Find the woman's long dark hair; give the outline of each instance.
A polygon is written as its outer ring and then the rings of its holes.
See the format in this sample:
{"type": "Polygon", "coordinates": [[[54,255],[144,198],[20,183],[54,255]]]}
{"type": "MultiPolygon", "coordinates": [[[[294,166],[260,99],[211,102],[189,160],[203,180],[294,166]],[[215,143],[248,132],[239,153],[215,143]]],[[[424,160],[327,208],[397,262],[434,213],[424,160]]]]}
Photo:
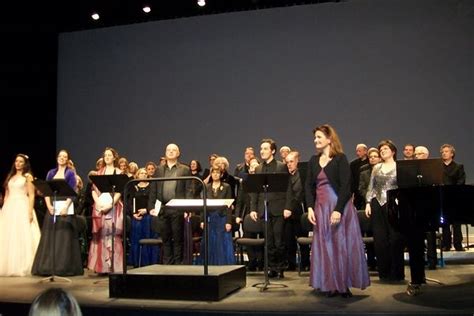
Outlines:
{"type": "Polygon", "coordinates": [[[20,153],[16,155],[10,170],[4,183],[4,187],[6,191],[8,184],[8,183],[11,178],[16,174],[15,162],[18,157],[21,157],[25,162],[22,172],[22,176],[23,175],[27,173],[32,174],[31,170],[31,166],[29,158],[26,154],[25,154],[20,153]]]}

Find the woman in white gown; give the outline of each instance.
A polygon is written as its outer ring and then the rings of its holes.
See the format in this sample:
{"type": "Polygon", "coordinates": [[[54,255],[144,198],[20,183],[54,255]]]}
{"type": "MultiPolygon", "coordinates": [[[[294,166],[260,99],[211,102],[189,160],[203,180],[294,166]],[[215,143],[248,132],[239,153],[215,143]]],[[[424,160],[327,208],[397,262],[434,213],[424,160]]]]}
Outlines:
{"type": "Polygon", "coordinates": [[[5,195],[3,208],[0,212],[0,276],[22,276],[29,275],[39,242],[40,236],[40,232],[39,227],[33,207],[34,203],[34,192],[33,177],[30,171],[30,164],[28,156],[21,154],[17,154],[13,165],[5,181],[5,195]]]}

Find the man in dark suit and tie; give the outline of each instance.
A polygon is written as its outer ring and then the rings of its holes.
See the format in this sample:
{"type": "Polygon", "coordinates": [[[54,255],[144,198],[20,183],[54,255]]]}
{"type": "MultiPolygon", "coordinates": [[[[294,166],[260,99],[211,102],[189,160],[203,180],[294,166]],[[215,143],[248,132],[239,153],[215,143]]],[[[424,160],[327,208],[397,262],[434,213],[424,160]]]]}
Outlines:
{"type": "MultiPolygon", "coordinates": [[[[284,235],[286,219],[285,221],[284,212],[287,217],[291,216],[291,211],[286,209],[288,192],[270,192],[267,194],[268,218],[268,235],[264,237],[267,239],[268,254],[269,276],[283,278],[284,276],[283,272],[287,267],[287,255],[284,235]]],[[[277,148],[275,142],[271,139],[262,139],[260,149],[260,154],[262,161],[260,165],[256,167],[255,173],[288,173],[287,166],[274,158],[277,148]]],[[[255,222],[259,218],[263,218],[264,214],[264,193],[252,193],[250,196],[251,200],[250,212],[250,216],[255,222]]]]}
{"type": "MultiPolygon", "coordinates": [[[[158,212],[158,223],[159,231],[163,241],[163,264],[181,264],[183,260],[183,227],[184,221],[182,212],[174,209],[169,209],[163,206],[172,199],[176,199],[192,198],[191,180],[182,180],[180,181],[168,181],[152,182],[150,185],[150,192],[148,206],[149,213],[156,215],[158,212]],[[162,204],[161,210],[155,209],[155,204],[158,199],[162,204]]],[[[166,148],[165,157],[166,155],[166,164],[158,166],[155,176],[161,178],[166,178],[186,176],[192,176],[189,167],[178,162],[180,154],[179,147],[175,144],[169,144],[166,148]]]]}

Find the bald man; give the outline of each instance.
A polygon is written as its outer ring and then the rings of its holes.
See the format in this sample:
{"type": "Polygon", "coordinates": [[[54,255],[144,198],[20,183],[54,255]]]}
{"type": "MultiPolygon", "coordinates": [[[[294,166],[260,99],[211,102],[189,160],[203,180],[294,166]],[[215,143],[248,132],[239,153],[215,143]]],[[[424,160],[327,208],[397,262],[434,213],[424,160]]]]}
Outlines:
{"type": "MultiPolygon", "coordinates": [[[[150,190],[148,206],[148,210],[150,214],[156,214],[158,211],[158,223],[159,231],[163,241],[163,264],[182,264],[183,258],[183,227],[184,223],[183,214],[181,211],[165,208],[160,211],[155,210],[155,204],[157,199],[164,205],[172,199],[179,198],[177,199],[192,198],[192,190],[191,181],[187,180],[185,181],[163,181],[150,183],[150,190]]],[[[186,176],[192,176],[189,167],[178,162],[180,154],[179,147],[175,144],[168,144],[165,151],[166,163],[157,167],[155,176],[161,178],[166,178],[186,176]]]]}
{"type": "Polygon", "coordinates": [[[354,197],[354,204],[357,209],[365,209],[365,197],[362,196],[358,190],[359,186],[360,173],[362,168],[369,164],[367,153],[368,149],[365,144],[357,144],[355,153],[356,153],[357,158],[350,162],[351,178],[351,192],[354,197]]]}

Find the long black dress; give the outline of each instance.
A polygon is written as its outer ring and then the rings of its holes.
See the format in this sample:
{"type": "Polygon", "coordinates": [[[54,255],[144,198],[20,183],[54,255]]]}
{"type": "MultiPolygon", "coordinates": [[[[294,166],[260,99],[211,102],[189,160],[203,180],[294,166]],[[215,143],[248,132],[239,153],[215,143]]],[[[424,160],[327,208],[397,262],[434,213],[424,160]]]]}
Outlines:
{"type": "MultiPolygon", "coordinates": [[[[44,276],[50,275],[67,276],[80,275],[84,274],[82,262],[77,224],[75,215],[59,216],[52,216],[48,211],[45,215],[42,227],[40,243],[38,247],[32,269],[32,274],[44,276]]],[[[72,179],[75,175],[72,170],[67,169],[65,175],[65,179],[70,186],[75,186],[75,177],[73,181],[72,179]]],[[[46,179],[51,180],[58,170],[53,168],[48,174],[46,179]]]]}

